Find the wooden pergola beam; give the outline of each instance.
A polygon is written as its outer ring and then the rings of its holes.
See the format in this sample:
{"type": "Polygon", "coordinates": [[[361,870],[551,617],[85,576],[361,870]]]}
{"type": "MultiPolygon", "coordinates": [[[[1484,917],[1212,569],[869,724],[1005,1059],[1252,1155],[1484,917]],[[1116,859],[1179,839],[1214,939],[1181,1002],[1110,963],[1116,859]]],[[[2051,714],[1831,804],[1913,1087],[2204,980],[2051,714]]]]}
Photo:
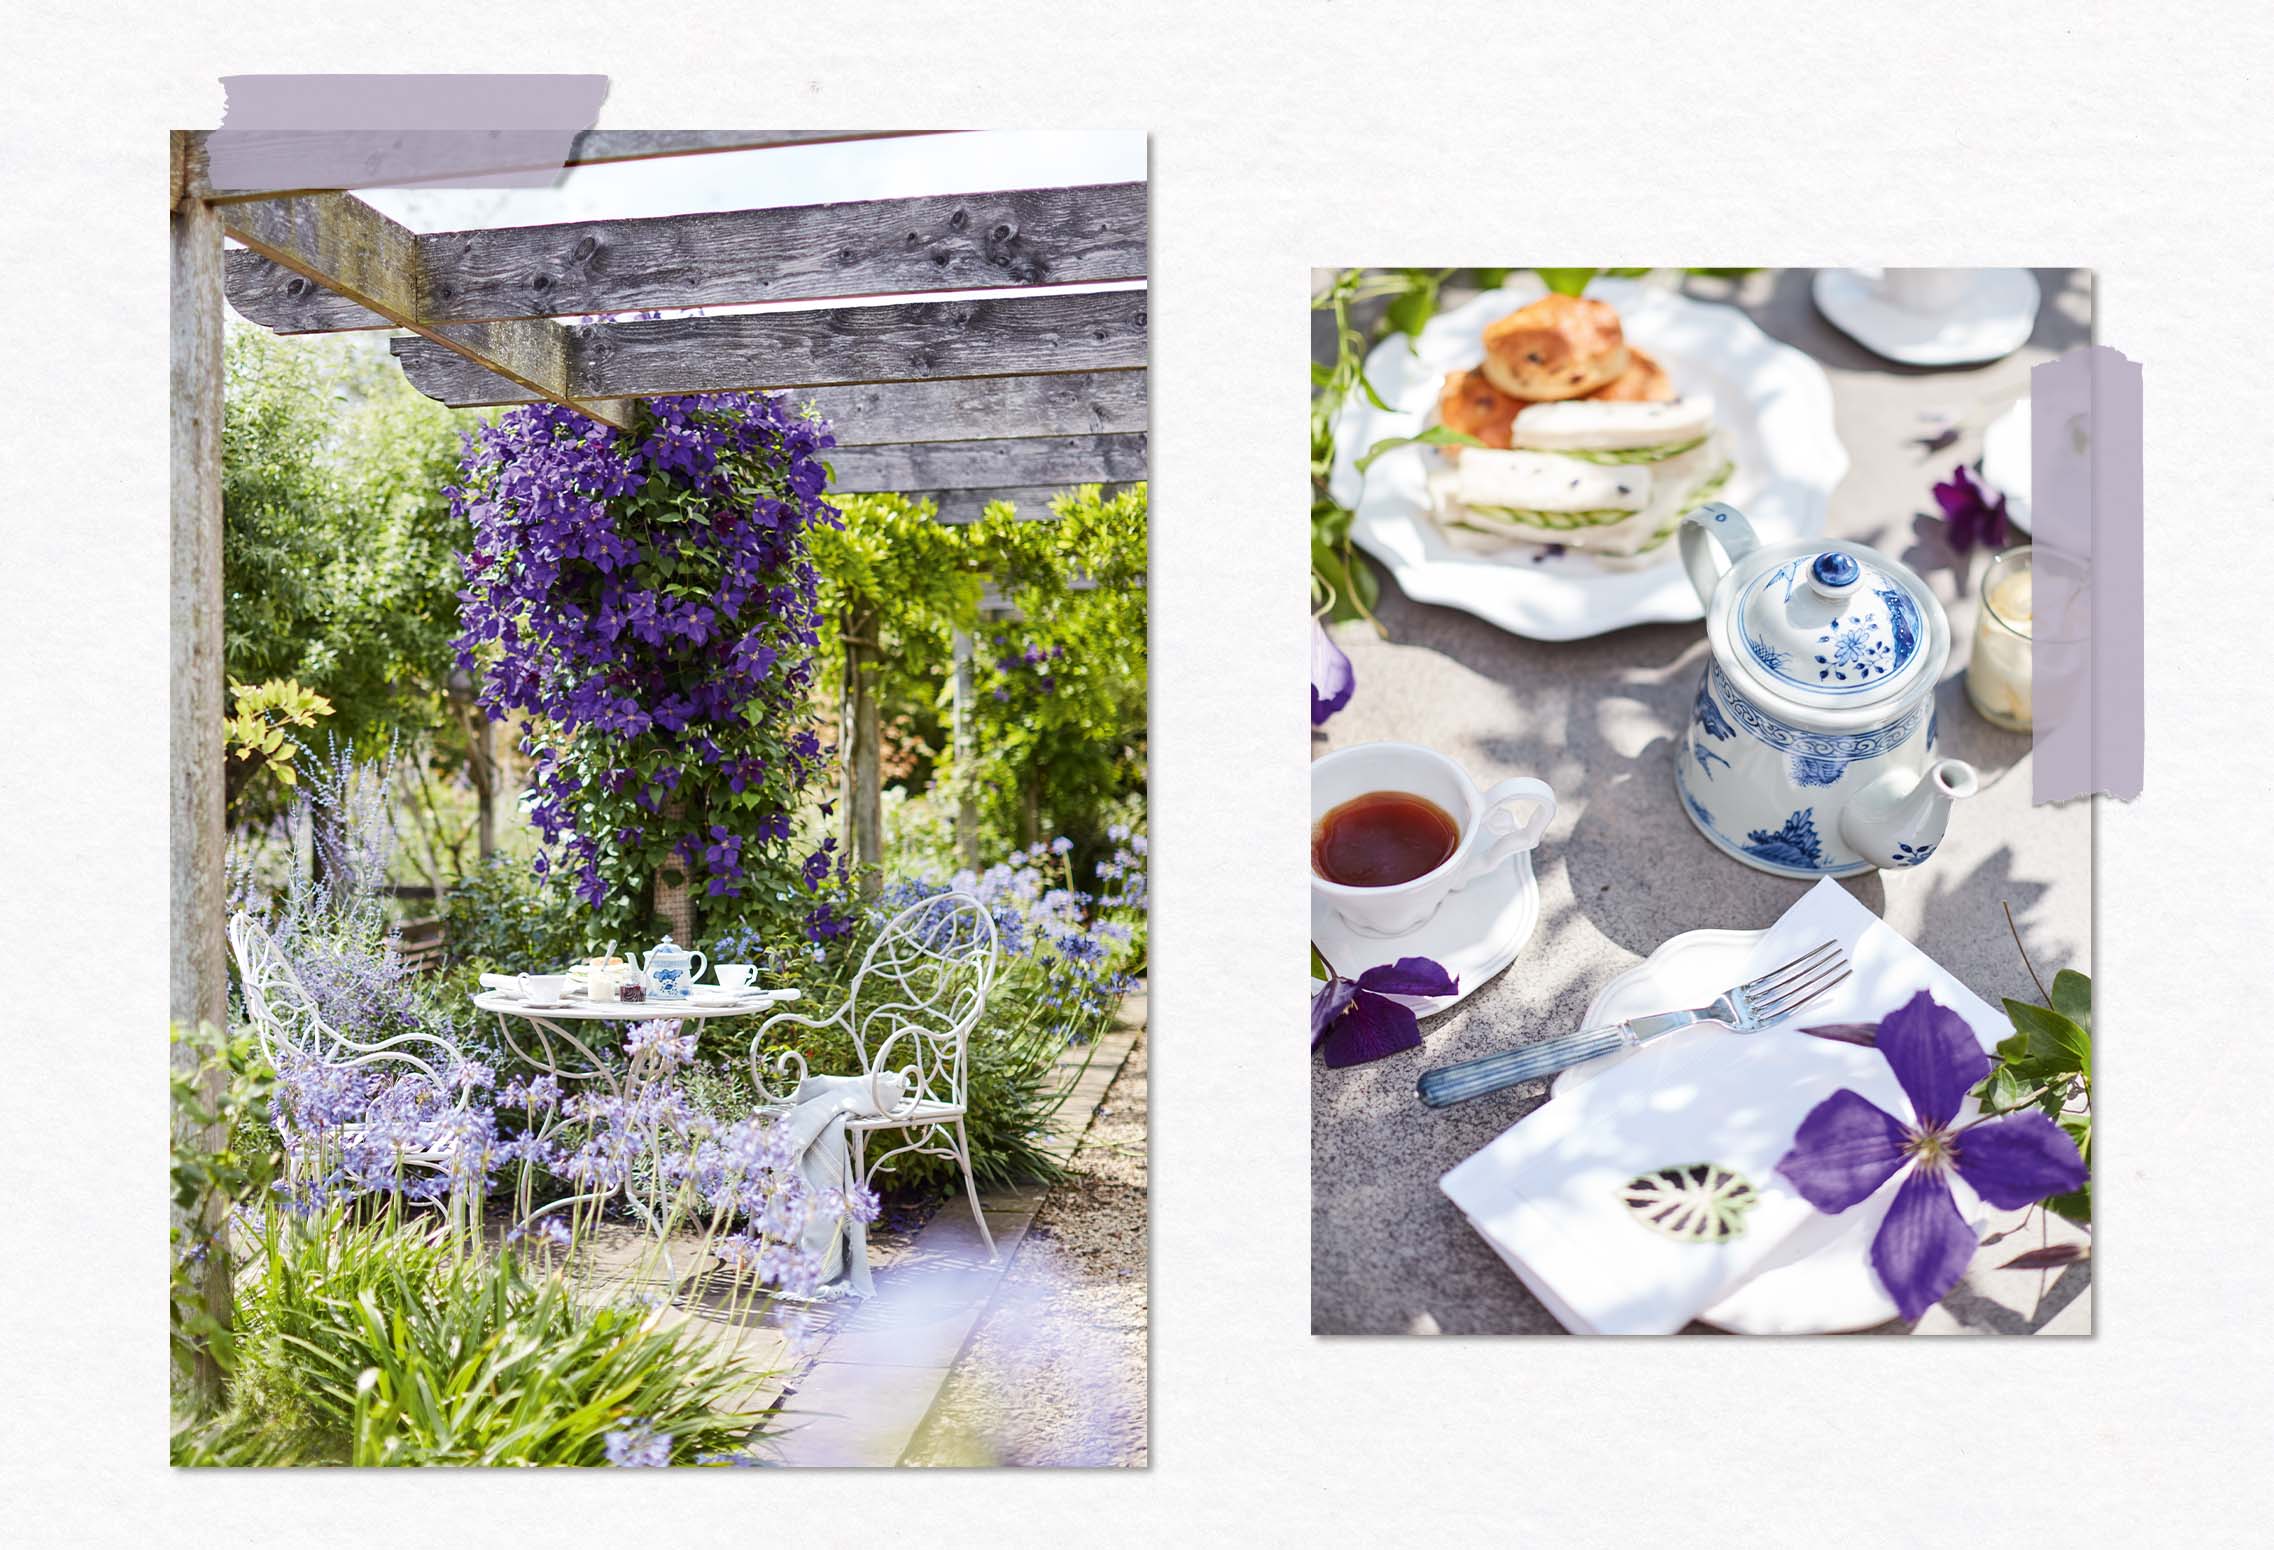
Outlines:
{"type": "MultiPolygon", "coordinates": [[[[1147,261],[1147,191],[1142,182],[865,201],[416,235],[421,283],[418,310],[428,321],[488,321],[980,289],[1143,280],[1147,261]]],[[[314,287],[255,252],[229,255],[228,297],[242,315],[281,334],[385,328],[391,321],[345,297],[314,287]]]]}
{"type": "Polygon", "coordinates": [[[416,235],[349,193],[320,193],[214,206],[227,235],[288,270],[420,336],[470,366],[508,380],[538,398],[566,405],[619,428],[628,422],[628,406],[573,394],[570,331],[550,322],[436,324],[421,313],[423,279],[416,235]]]}
{"type": "MultiPolygon", "coordinates": [[[[1147,373],[1140,368],[1109,371],[860,384],[795,390],[796,401],[830,423],[841,447],[1142,431],[1148,424],[1147,373]]],[[[483,407],[532,401],[530,396],[488,373],[472,373],[464,385],[477,390],[474,398],[445,400],[453,407],[483,407]]]]}
{"type": "Polygon", "coordinates": [[[832,493],[851,494],[912,490],[985,490],[1015,487],[1063,487],[1085,483],[1114,483],[1146,477],[1147,436],[1132,434],[884,445],[833,451],[827,455],[834,473],[832,493]]]}
{"type": "MultiPolygon", "coordinates": [[[[1130,369],[1147,363],[1147,292],[1127,291],[1030,295],[613,323],[570,328],[570,396],[579,400],[707,392],[787,389],[990,376],[1130,369]]],[[[484,380],[482,366],[428,327],[419,338],[390,341],[412,383],[433,399],[460,405],[534,401],[554,395],[484,380]]],[[[565,326],[525,323],[451,326],[507,329],[565,326]]]]}
{"type": "MultiPolygon", "coordinates": [[[[1050,520],[1049,502],[1066,493],[1067,486],[1046,485],[970,490],[904,490],[911,499],[932,501],[936,508],[936,520],[945,525],[962,525],[979,520],[988,505],[1000,501],[1012,504],[1022,520],[1050,520]]],[[[1108,497],[1119,494],[1130,486],[1128,482],[1108,482],[1103,485],[1102,494],[1108,497]]]]}
{"type": "MultiPolygon", "coordinates": [[[[576,135],[564,167],[707,154],[796,147],[963,132],[950,130],[661,131],[593,130],[576,135]]],[[[187,184],[177,185],[177,202],[183,187],[192,196],[216,204],[296,194],[335,191],[297,186],[213,189],[208,172],[207,141],[212,131],[183,131],[187,156],[187,184]]],[[[455,178],[534,170],[529,163],[507,161],[496,165],[459,169],[455,178]]],[[[416,183],[387,184],[377,179],[353,186],[420,186],[416,183]]],[[[280,145],[290,146],[284,137],[304,132],[275,131],[280,145]]],[[[448,187],[448,180],[428,179],[427,183],[448,187]]]]}

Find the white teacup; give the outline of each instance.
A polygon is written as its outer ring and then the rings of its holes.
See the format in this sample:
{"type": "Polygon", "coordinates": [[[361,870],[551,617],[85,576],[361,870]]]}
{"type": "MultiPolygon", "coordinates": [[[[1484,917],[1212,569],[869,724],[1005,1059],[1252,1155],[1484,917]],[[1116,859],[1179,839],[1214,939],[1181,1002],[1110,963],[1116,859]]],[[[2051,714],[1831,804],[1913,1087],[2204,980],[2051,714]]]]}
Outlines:
{"type": "Polygon", "coordinates": [[[1963,297],[1971,284],[1975,271],[1964,268],[1886,268],[1881,271],[1877,287],[1879,296],[1890,304],[1916,313],[1935,314],[1948,310],[1963,297]]]}
{"type": "Polygon", "coordinates": [[[756,972],[755,965],[744,963],[714,965],[714,976],[719,987],[731,990],[745,990],[754,983],[756,972]]]}
{"type": "Polygon", "coordinates": [[[546,1005],[557,1004],[564,999],[569,981],[568,975],[541,975],[521,974],[517,981],[521,999],[533,1003],[546,1005]]]}
{"type": "Polygon", "coordinates": [[[1556,799],[1547,784],[1529,777],[1511,777],[1483,791],[1460,765],[1429,748],[1404,743],[1376,742],[1334,751],[1312,762],[1312,820],[1314,827],[1333,809],[1360,796],[1386,791],[1410,793],[1434,803],[1457,822],[1461,836],[1450,857],[1429,872],[1402,884],[1374,887],[1344,885],[1312,873],[1313,897],[1326,903],[1354,932],[1375,937],[1401,936],[1425,926],[1450,895],[1505,863],[1513,855],[1533,849],[1556,814],[1556,799]],[[1516,809],[1530,806],[1530,816],[1519,821],[1516,809]]]}

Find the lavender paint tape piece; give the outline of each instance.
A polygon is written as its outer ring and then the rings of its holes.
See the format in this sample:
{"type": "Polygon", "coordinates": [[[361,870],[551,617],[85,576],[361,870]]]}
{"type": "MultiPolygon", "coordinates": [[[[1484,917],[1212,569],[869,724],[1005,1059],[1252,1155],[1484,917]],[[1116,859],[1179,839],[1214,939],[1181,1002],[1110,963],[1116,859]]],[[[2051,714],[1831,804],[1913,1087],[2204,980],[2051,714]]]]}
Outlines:
{"type": "Polygon", "coordinates": [[[2109,346],[2080,347],[2031,370],[2031,467],[2033,754],[2032,801],[2042,805],[2100,792],[2128,801],[2142,790],[2144,761],[2143,392],[2141,367],[2109,346]]]}
{"type": "Polygon", "coordinates": [[[216,193],[239,193],[417,185],[435,187],[548,187],[557,181],[577,135],[593,126],[609,81],[601,74],[454,75],[234,75],[221,78],[227,96],[222,126],[208,138],[209,178],[216,193]]]}

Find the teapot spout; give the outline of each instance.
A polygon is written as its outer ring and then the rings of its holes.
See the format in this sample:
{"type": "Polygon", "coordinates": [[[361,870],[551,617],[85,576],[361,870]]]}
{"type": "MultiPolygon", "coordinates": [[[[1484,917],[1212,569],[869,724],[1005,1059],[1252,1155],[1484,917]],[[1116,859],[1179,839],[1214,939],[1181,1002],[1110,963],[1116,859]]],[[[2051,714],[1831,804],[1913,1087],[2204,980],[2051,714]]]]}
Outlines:
{"type": "Polygon", "coordinates": [[[1849,800],[1839,820],[1840,833],[1847,846],[1879,867],[1893,869],[1920,865],[1932,856],[1944,835],[1953,803],[1975,795],[1979,788],[1978,774],[1971,765],[1957,759],[1939,759],[1921,773],[1891,769],[1849,800]]]}

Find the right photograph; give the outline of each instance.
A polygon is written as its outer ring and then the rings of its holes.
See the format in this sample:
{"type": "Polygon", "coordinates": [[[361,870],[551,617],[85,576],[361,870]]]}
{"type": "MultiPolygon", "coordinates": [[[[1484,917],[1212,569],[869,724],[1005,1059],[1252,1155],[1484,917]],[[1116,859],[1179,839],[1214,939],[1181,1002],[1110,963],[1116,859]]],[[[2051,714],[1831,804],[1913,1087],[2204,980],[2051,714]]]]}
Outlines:
{"type": "Polygon", "coordinates": [[[2033,567],[2031,369],[2093,341],[2093,275],[2085,269],[1509,268],[1312,271],[1312,1329],[1314,1334],[2091,1334],[2093,807],[2031,802],[2033,617],[2057,618],[2058,567],[2033,567]]]}

